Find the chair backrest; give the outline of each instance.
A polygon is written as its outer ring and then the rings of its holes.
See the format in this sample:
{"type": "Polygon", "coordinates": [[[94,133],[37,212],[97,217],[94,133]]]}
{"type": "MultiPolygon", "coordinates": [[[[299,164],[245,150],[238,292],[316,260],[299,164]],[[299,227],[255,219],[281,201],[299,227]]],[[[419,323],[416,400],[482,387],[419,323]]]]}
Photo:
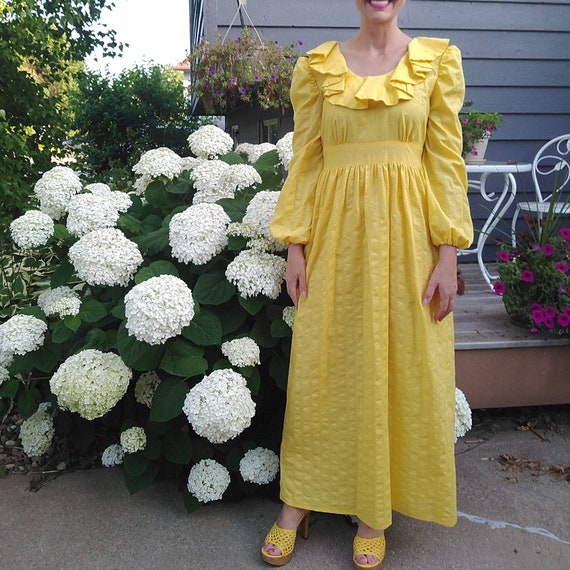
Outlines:
{"type": "Polygon", "coordinates": [[[558,202],[558,196],[566,186],[570,179],[570,133],[553,138],[539,149],[533,161],[532,175],[536,194],[537,201],[542,202],[548,202],[554,193],[558,202]]]}

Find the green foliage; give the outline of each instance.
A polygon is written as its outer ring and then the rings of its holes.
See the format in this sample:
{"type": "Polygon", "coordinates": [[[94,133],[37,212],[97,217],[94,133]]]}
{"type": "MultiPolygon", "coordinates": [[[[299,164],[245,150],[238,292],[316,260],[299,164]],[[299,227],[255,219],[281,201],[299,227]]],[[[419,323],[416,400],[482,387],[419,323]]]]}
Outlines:
{"type": "Polygon", "coordinates": [[[0,180],[0,230],[5,228],[7,220],[26,207],[31,187],[38,173],[48,169],[54,156],[63,156],[66,151],[62,143],[68,137],[72,119],[68,104],[68,93],[74,77],[86,56],[97,46],[102,46],[109,55],[122,48],[115,42],[115,33],[100,26],[97,30],[94,25],[99,19],[103,10],[115,5],[108,0],[61,0],[57,2],[45,0],[6,0],[0,4],[0,66],[2,78],[0,93],[0,156],[2,160],[2,176],[0,180]]]}
{"type": "MultiPolygon", "coordinates": [[[[56,435],[64,438],[74,453],[86,450],[101,452],[107,445],[118,442],[122,430],[134,426],[142,427],[148,439],[144,451],[126,455],[123,466],[125,483],[131,494],[150,486],[159,474],[175,476],[184,481],[193,465],[202,459],[213,458],[231,471],[232,483],[230,495],[234,498],[247,491],[251,495],[251,485],[245,486],[237,468],[246,450],[260,445],[277,451],[280,442],[291,332],[283,320],[283,308],[291,305],[283,286],[276,300],[260,295],[244,298],[226,276],[227,265],[248,245],[248,240],[236,241],[203,265],[183,264],[173,257],[169,243],[169,223],[174,213],[184,211],[192,201],[195,192],[187,171],[171,180],[159,176],[147,189],[145,202],[134,196],[132,205],[118,223],[125,235],[139,245],[145,260],[128,287],[91,286],[79,280],[65,252],[77,240],[65,231],[64,221],[56,226],[56,234],[45,248],[19,260],[15,256],[0,272],[4,287],[10,287],[11,296],[3,317],[11,315],[10,303],[30,303],[29,307],[20,306],[18,312],[32,314],[47,322],[48,331],[44,345],[34,352],[15,356],[8,369],[10,378],[0,385],[0,411],[12,400],[23,417],[31,416],[42,402],[52,402],[56,435]],[[256,414],[249,429],[224,444],[213,444],[195,433],[182,410],[186,394],[206,375],[217,369],[232,367],[221,351],[221,343],[247,336],[255,340],[260,348],[260,366],[233,367],[244,376],[256,405],[256,414]],[[99,419],[88,421],[60,407],[50,390],[49,379],[65,360],[86,348],[116,353],[133,372],[133,380],[125,396],[113,409],[99,419]],[[179,335],[155,346],[134,338],[127,328],[124,297],[133,286],[162,275],[180,276],[193,292],[195,316],[179,335]],[[75,286],[81,300],[79,314],[60,318],[57,314],[47,318],[35,303],[31,292],[49,286],[75,286]],[[136,385],[141,375],[153,371],[161,380],[153,394],[150,408],[136,399],[136,385]],[[42,258],[48,261],[49,271],[39,262],[42,258]],[[48,251],[55,252],[51,258],[45,257],[48,251]]],[[[254,165],[264,181],[257,187],[236,192],[235,197],[218,202],[234,220],[241,222],[251,199],[261,190],[280,190],[282,179],[277,152],[270,152],[254,165]]],[[[198,507],[196,499],[184,491],[183,501],[190,512],[198,507]]],[[[240,164],[244,159],[232,153],[222,158],[230,164],[240,164]]],[[[276,485],[269,485],[269,493],[276,492],[276,485]]]]}
{"type": "Polygon", "coordinates": [[[462,130],[462,151],[463,157],[473,151],[476,143],[483,138],[490,135],[494,131],[502,124],[503,120],[501,113],[491,112],[482,112],[471,108],[472,102],[468,101],[464,103],[465,110],[459,114],[462,130]]]}
{"type": "Polygon", "coordinates": [[[81,76],[72,103],[77,134],[74,138],[74,146],[82,151],[78,154],[83,165],[91,174],[109,176],[114,170],[131,168],[145,151],[159,147],[167,147],[180,154],[187,154],[187,136],[201,125],[211,122],[211,118],[189,117],[181,74],[158,65],[148,67],[140,66],[124,71],[116,77],[106,74],[86,73],[81,76]]]}

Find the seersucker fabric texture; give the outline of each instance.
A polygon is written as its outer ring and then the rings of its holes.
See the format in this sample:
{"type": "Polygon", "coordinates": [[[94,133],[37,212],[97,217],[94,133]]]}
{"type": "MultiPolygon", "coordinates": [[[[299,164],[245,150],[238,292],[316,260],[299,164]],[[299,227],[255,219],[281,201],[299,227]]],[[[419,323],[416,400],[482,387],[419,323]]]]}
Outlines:
{"type": "Polygon", "coordinates": [[[349,70],[338,42],[326,42],[299,59],[294,72],[291,94],[295,115],[294,154],[271,226],[272,235],[281,242],[305,244],[309,296],[300,299],[295,319],[281,457],[281,499],[289,505],[318,511],[356,515],[373,528],[387,528],[391,523],[393,510],[418,519],[452,526],[456,521],[454,446],[455,375],[452,316],[435,323],[437,299],[423,307],[422,298],[437,259],[437,245],[449,244],[465,249],[472,241],[473,231],[467,198],[467,178],[461,154],[461,132],[457,114],[463,102],[464,88],[460,51],[443,39],[418,37],[413,39],[395,69],[385,75],[360,77],[349,70]]]}

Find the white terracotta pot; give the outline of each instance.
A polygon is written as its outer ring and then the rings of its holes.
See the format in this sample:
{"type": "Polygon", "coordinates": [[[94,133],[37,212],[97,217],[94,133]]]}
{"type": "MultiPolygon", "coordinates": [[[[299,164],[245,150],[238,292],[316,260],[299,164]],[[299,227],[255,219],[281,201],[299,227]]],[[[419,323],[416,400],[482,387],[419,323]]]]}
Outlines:
{"type": "Polygon", "coordinates": [[[490,137],[488,132],[484,137],[475,143],[474,148],[471,152],[465,155],[465,164],[481,164],[486,162],[485,158],[484,158],[490,137]]]}

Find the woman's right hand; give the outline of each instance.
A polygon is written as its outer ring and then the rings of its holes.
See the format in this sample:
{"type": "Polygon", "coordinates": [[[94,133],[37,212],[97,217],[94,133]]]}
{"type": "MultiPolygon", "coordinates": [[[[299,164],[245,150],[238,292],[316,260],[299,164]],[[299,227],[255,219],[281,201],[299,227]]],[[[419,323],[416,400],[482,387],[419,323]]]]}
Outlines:
{"type": "Polygon", "coordinates": [[[287,287],[287,291],[294,304],[297,309],[299,298],[307,296],[306,272],[306,264],[304,254],[304,245],[291,243],[288,247],[287,263],[285,277],[287,287]]]}

